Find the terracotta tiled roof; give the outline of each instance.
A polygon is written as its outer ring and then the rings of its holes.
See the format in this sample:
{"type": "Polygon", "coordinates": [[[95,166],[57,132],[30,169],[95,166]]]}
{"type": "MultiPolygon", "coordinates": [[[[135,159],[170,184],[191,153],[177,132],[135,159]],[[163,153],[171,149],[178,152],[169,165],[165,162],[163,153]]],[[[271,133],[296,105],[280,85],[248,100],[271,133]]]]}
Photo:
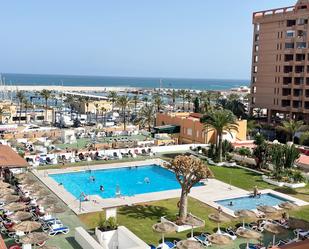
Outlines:
{"type": "Polygon", "coordinates": [[[17,154],[12,148],[6,145],[0,145],[0,167],[17,168],[23,167],[27,167],[28,165],[28,164],[25,159],[24,159],[17,154]]]}

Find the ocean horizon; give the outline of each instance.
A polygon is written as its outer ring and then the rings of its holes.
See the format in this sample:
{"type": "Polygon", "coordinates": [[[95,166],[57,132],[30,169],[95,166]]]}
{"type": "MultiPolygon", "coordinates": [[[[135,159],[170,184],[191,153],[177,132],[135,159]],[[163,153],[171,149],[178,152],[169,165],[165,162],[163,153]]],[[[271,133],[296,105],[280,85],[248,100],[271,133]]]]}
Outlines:
{"type": "Polygon", "coordinates": [[[248,79],[196,79],[182,78],[136,77],[99,76],[69,75],[31,74],[2,73],[2,80],[7,85],[32,85],[61,86],[59,85],[68,86],[83,86],[106,87],[125,87],[148,88],[167,88],[182,89],[205,90],[228,90],[232,88],[236,88],[242,86],[249,86],[250,82],[248,79]]]}

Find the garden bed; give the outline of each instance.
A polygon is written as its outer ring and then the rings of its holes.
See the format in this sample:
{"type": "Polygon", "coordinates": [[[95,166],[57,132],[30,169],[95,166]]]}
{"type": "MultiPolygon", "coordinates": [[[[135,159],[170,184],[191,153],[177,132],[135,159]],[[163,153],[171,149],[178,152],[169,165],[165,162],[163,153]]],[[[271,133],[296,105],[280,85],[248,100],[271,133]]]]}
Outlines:
{"type": "Polygon", "coordinates": [[[263,175],[262,177],[263,181],[276,186],[283,187],[296,188],[301,188],[306,186],[306,183],[295,183],[281,182],[274,180],[276,179],[271,179],[270,177],[263,175]]]}
{"type": "MultiPolygon", "coordinates": [[[[160,221],[163,222],[168,222],[173,224],[176,228],[176,232],[180,232],[187,231],[192,229],[192,226],[188,225],[178,225],[174,222],[166,218],[168,217],[164,216],[162,217],[161,217],[160,221]]],[[[191,214],[188,214],[188,216],[193,216],[193,217],[202,221],[201,219],[191,214]]],[[[199,228],[194,226],[193,228],[199,228]]]]}

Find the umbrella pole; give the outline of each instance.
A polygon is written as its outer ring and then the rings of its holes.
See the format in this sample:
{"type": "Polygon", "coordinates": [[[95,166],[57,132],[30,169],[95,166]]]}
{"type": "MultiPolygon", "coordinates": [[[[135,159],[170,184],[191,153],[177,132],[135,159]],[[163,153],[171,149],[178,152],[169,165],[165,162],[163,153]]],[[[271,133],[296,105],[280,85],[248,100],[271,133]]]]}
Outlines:
{"type": "Polygon", "coordinates": [[[193,231],[193,227],[192,225],[191,234],[191,238],[192,240],[194,236],[193,231]]]}
{"type": "Polygon", "coordinates": [[[243,218],[243,227],[245,230],[245,220],[243,218]]]}
{"type": "Polygon", "coordinates": [[[249,246],[249,242],[247,240],[247,244],[246,249],[250,249],[249,246]]]}
{"type": "Polygon", "coordinates": [[[273,236],[273,247],[275,244],[275,233],[273,236]]]}
{"type": "Polygon", "coordinates": [[[164,240],[164,233],[162,233],[162,248],[164,248],[165,241],[164,240]]]}
{"type": "Polygon", "coordinates": [[[221,224],[217,223],[218,225],[217,234],[221,234],[220,225],[221,224]]]}

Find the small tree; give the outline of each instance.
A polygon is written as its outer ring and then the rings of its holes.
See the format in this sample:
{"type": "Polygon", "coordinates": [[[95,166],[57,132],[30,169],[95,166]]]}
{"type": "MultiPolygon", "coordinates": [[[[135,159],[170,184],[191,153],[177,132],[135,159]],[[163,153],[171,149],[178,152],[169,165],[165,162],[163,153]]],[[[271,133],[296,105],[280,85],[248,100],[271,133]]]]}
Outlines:
{"type": "Polygon", "coordinates": [[[191,156],[185,156],[181,155],[176,157],[172,160],[170,164],[166,164],[167,168],[175,172],[176,177],[181,186],[181,195],[179,205],[179,221],[182,222],[187,218],[187,210],[188,206],[187,199],[188,195],[190,192],[191,188],[201,180],[213,176],[212,172],[209,169],[201,160],[195,157],[191,156]]]}
{"type": "Polygon", "coordinates": [[[269,152],[268,146],[263,135],[258,134],[255,136],[255,140],[254,143],[256,146],[253,151],[253,156],[254,154],[257,165],[258,168],[261,169],[264,167],[267,161],[269,152]]]}

